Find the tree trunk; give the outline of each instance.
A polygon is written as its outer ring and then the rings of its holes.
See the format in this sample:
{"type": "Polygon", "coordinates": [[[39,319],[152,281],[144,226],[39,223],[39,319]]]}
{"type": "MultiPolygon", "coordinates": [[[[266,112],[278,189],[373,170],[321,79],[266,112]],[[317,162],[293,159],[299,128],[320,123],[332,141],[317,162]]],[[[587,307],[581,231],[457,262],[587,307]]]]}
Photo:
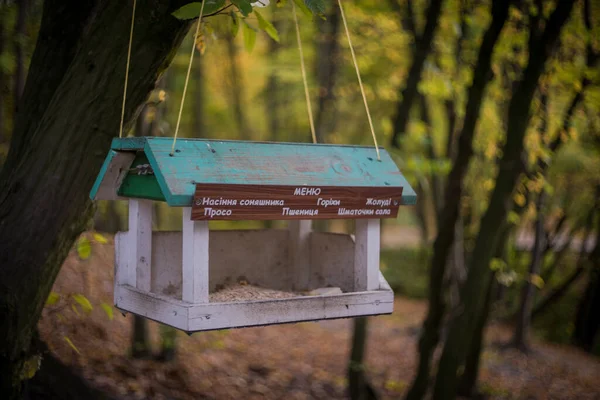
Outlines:
{"type": "MultiPolygon", "coordinates": [[[[579,303],[574,323],[575,327],[573,334],[573,343],[589,353],[593,350],[595,339],[600,328],[600,297],[600,216],[597,215],[596,243],[592,252],[588,254],[587,258],[591,267],[590,276],[585,292],[579,303]]],[[[600,184],[596,189],[596,196],[595,209],[600,210],[600,184]]],[[[587,239],[582,244],[580,255],[581,257],[584,251],[587,239]]]]}
{"type": "MultiPolygon", "coordinates": [[[[512,345],[523,352],[527,352],[529,349],[528,336],[531,323],[532,312],[535,292],[535,286],[530,280],[526,278],[522,286],[521,301],[514,334],[512,341],[512,345]]],[[[545,243],[545,232],[544,228],[545,220],[544,215],[545,209],[546,193],[543,189],[539,195],[536,203],[537,217],[535,224],[535,237],[528,274],[528,278],[539,275],[543,258],[542,254],[545,243]]]]}
{"type": "Polygon", "coordinates": [[[494,48],[508,15],[509,2],[494,0],[492,7],[492,22],[484,35],[473,77],[473,82],[468,91],[468,99],[464,121],[458,144],[457,155],[452,169],[448,178],[444,196],[445,202],[439,223],[439,230],[433,248],[429,280],[429,308],[424,323],[418,346],[419,350],[419,364],[416,376],[407,394],[407,399],[412,400],[422,399],[426,392],[429,385],[430,366],[432,355],[439,341],[439,333],[446,306],[444,298],[443,287],[446,266],[454,242],[455,228],[459,218],[459,209],[463,186],[463,180],[473,153],[473,139],[481,105],[491,70],[491,62],[494,48]]]}
{"type": "Polygon", "coordinates": [[[507,137],[494,190],[488,208],[481,221],[481,226],[469,264],[467,280],[461,294],[461,313],[456,315],[451,321],[447,340],[442,351],[434,389],[434,399],[453,399],[457,392],[457,372],[464,359],[467,347],[473,337],[476,319],[482,308],[482,300],[485,295],[486,283],[491,273],[489,265],[499,238],[498,227],[504,223],[512,202],[512,197],[516,182],[525,169],[522,157],[524,145],[523,141],[531,115],[530,107],[538,81],[544,69],[546,62],[559,38],[561,30],[570,14],[575,0],[560,1],[548,20],[543,34],[529,50],[529,60],[521,81],[511,99],[509,107],[507,137]]]}
{"type": "Polygon", "coordinates": [[[318,143],[326,143],[328,134],[332,132],[335,128],[337,116],[335,105],[334,89],[338,66],[339,45],[338,36],[340,21],[339,7],[335,5],[329,8],[330,10],[325,19],[317,18],[316,22],[317,28],[316,53],[317,53],[315,69],[318,88],[317,108],[315,118],[315,129],[318,143]]]}
{"type": "Polygon", "coordinates": [[[368,382],[365,373],[364,359],[365,347],[367,340],[367,335],[368,321],[367,317],[354,318],[354,330],[350,360],[348,368],[349,396],[351,400],[368,400],[377,398],[376,394],[368,382]]]}
{"type": "MultiPolygon", "coordinates": [[[[112,138],[119,131],[120,111],[127,51],[127,38],[129,34],[132,8],[129,2],[97,2],[89,1],[69,2],[46,0],[38,39],[16,120],[14,133],[7,161],[0,175],[0,258],[0,350],[0,392],[4,400],[20,398],[22,387],[21,368],[31,354],[31,339],[38,320],[56,276],[74,241],[86,225],[93,212],[89,192],[107,152],[112,138]]],[[[152,89],[160,73],[166,69],[190,24],[175,20],[170,14],[184,2],[149,0],[138,6],[130,70],[130,88],[125,116],[126,121],[133,120],[138,107],[152,89]]]]}
{"type": "MultiPolygon", "coordinates": [[[[6,134],[6,118],[5,113],[6,101],[9,92],[7,78],[4,72],[4,68],[0,68],[0,169],[3,163],[4,157],[2,149],[7,141],[6,134]]],[[[0,59],[2,58],[6,49],[5,40],[6,40],[4,20],[5,20],[5,13],[3,9],[0,9],[0,59]]]]}
{"type": "Polygon", "coordinates": [[[487,289],[484,301],[484,307],[480,315],[477,320],[473,339],[470,343],[466,357],[465,368],[460,380],[458,395],[466,397],[473,397],[476,391],[477,387],[478,374],[480,366],[481,355],[483,347],[485,329],[493,301],[492,300],[495,283],[495,277],[493,273],[488,280],[487,289]]]}
{"type": "MultiPolygon", "coordinates": [[[[490,313],[494,296],[496,284],[495,274],[492,274],[488,280],[483,310],[477,320],[473,340],[470,342],[466,359],[464,372],[461,377],[458,392],[460,396],[473,397],[477,388],[477,382],[483,346],[485,329],[490,313]]],[[[498,245],[495,251],[497,258],[503,258],[506,262],[506,253],[507,243],[512,227],[506,224],[502,229],[503,232],[498,245]]]]}
{"type": "Polygon", "coordinates": [[[399,147],[398,138],[406,133],[406,127],[408,123],[410,112],[418,91],[418,85],[420,81],[425,62],[430,52],[434,34],[438,25],[438,21],[441,14],[443,0],[430,0],[426,15],[426,24],[422,33],[416,37],[412,63],[407,77],[405,86],[400,95],[401,100],[398,104],[398,107],[393,122],[393,136],[391,142],[392,147],[399,147]]]}
{"type": "Polygon", "coordinates": [[[19,102],[23,92],[26,77],[25,70],[24,46],[26,34],[26,23],[30,0],[20,0],[16,3],[18,4],[17,13],[17,18],[15,26],[14,44],[15,58],[14,91],[15,100],[14,103],[16,109],[18,109],[19,102]]]}

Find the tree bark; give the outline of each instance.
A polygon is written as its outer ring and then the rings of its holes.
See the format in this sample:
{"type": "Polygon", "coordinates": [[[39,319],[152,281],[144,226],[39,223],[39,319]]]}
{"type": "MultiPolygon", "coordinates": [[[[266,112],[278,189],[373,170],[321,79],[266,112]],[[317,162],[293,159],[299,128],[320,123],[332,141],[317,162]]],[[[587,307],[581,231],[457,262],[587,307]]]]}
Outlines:
{"type": "Polygon", "coordinates": [[[14,84],[15,108],[18,109],[18,105],[23,92],[25,81],[25,67],[24,44],[26,33],[26,22],[29,6],[29,0],[19,0],[17,3],[17,18],[15,26],[14,44],[15,54],[15,60],[16,68],[15,66],[14,84]]]}
{"type": "Polygon", "coordinates": [[[434,390],[434,399],[453,399],[457,392],[457,372],[464,359],[468,344],[473,338],[476,319],[481,311],[483,299],[485,295],[485,283],[491,273],[489,265],[499,238],[498,227],[504,223],[512,202],[512,196],[518,178],[526,170],[522,157],[524,145],[523,141],[530,118],[530,106],[540,77],[555,45],[558,41],[562,28],[570,14],[575,0],[564,0],[559,2],[549,19],[542,35],[529,50],[529,59],[522,80],[513,94],[509,105],[507,137],[494,190],[488,208],[481,221],[481,226],[471,258],[467,279],[461,293],[462,306],[461,313],[455,316],[450,323],[449,333],[440,360],[434,390]]]}
{"type": "Polygon", "coordinates": [[[413,60],[407,77],[405,86],[401,93],[400,100],[393,122],[393,134],[391,142],[392,147],[399,147],[398,140],[400,136],[405,134],[406,128],[413,103],[417,95],[418,87],[426,59],[429,54],[435,31],[438,25],[439,18],[441,14],[443,0],[430,0],[426,15],[426,24],[422,33],[417,38],[415,42],[415,49],[413,53],[413,60]]]}
{"type": "MultiPolygon", "coordinates": [[[[0,175],[0,258],[0,350],[0,392],[4,399],[19,399],[22,388],[21,369],[25,360],[30,356],[32,335],[55,278],[74,241],[92,215],[92,206],[88,194],[103,161],[112,138],[119,131],[120,111],[127,52],[127,40],[114,40],[129,37],[131,10],[130,2],[61,1],[46,0],[37,44],[32,59],[16,122],[12,144],[7,161],[0,175]]],[[[130,70],[130,82],[125,119],[131,121],[158,78],[169,64],[190,24],[174,19],[171,13],[185,2],[149,0],[138,6],[130,70]]]]}
{"type": "Polygon", "coordinates": [[[338,35],[340,24],[340,17],[339,8],[335,4],[330,10],[325,20],[318,17],[316,21],[317,29],[316,51],[317,53],[315,69],[318,86],[317,108],[315,118],[315,129],[318,143],[326,143],[328,134],[332,132],[335,128],[337,116],[336,114],[334,89],[338,66],[339,46],[338,35]]]}
{"type": "Polygon", "coordinates": [[[434,351],[439,341],[440,329],[446,306],[444,298],[443,287],[446,266],[454,241],[455,229],[459,216],[459,208],[462,195],[464,177],[473,154],[473,139],[486,86],[489,80],[493,51],[508,15],[509,3],[501,0],[494,0],[492,7],[492,22],[484,35],[473,77],[473,82],[468,91],[468,99],[464,122],[459,138],[457,154],[454,164],[447,181],[444,198],[445,202],[439,223],[439,230],[433,248],[433,253],[430,270],[429,282],[428,311],[418,345],[419,351],[419,364],[416,376],[407,394],[407,399],[411,400],[422,399],[428,388],[431,358],[434,351]]]}

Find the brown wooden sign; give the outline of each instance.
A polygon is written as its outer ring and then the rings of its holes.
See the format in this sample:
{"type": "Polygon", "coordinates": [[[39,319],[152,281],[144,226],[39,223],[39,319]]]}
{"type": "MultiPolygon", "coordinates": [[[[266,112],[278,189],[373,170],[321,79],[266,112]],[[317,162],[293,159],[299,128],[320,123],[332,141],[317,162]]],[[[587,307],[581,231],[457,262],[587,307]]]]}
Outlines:
{"type": "Polygon", "coordinates": [[[323,219],[396,218],[402,199],[402,187],[366,187],[304,186],[213,184],[196,184],[192,210],[192,220],[300,220],[323,219]]]}

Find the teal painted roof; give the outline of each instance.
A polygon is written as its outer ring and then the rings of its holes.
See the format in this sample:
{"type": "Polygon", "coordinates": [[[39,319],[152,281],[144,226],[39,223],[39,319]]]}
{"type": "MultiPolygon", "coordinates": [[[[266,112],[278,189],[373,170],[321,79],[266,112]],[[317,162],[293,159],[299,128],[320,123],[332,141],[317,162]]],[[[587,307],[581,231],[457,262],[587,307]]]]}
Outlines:
{"type": "MultiPolygon", "coordinates": [[[[374,147],[295,143],[234,141],[194,139],[177,139],[175,155],[170,155],[173,139],[156,137],[114,139],[111,148],[90,195],[91,199],[98,199],[99,189],[107,184],[120,185],[123,179],[104,179],[117,152],[143,152],[147,158],[166,201],[171,206],[191,206],[196,183],[279,185],[403,187],[403,205],[412,205],[416,203],[416,195],[385,149],[380,149],[381,161],[377,161],[377,155],[374,147]]],[[[119,188],[111,188],[114,194],[119,188]]]]}

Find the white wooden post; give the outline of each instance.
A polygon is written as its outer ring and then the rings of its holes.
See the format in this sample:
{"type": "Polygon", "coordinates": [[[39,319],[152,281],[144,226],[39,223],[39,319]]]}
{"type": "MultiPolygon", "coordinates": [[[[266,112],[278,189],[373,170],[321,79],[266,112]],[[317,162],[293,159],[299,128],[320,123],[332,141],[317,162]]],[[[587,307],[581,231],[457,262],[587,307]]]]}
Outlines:
{"type": "Polygon", "coordinates": [[[191,220],[191,207],[185,207],[183,210],[183,242],[182,256],[182,300],[191,303],[209,303],[209,232],[208,221],[195,221],[191,220]]]}
{"type": "Polygon", "coordinates": [[[127,265],[127,271],[124,275],[128,285],[132,286],[144,291],[150,292],[151,282],[151,256],[152,234],[152,202],[148,200],[129,199],[129,232],[128,230],[129,257],[127,265]]]}
{"type": "Polygon", "coordinates": [[[355,238],[354,275],[355,291],[366,291],[379,289],[380,240],[380,219],[356,219],[355,238]]]}
{"type": "Polygon", "coordinates": [[[289,245],[290,263],[292,269],[293,285],[295,290],[305,290],[309,288],[311,268],[310,234],[312,229],[312,220],[290,220],[288,226],[290,233],[290,241],[289,245]]]}

